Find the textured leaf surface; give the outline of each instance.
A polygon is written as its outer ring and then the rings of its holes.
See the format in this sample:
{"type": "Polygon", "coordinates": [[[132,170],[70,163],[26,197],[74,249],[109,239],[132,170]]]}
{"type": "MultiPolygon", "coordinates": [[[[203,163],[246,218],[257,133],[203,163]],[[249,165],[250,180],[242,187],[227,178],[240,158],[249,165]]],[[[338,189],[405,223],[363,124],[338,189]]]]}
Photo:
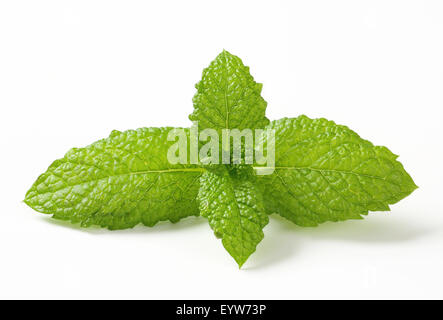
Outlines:
{"type": "Polygon", "coordinates": [[[96,225],[113,229],[129,228],[141,223],[151,226],[162,220],[169,220],[175,222],[184,217],[199,214],[196,199],[199,185],[198,181],[202,170],[188,165],[171,165],[167,159],[167,150],[173,142],[167,142],[167,135],[171,128],[143,128],[123,132],[113,131],[109,138],[98,141],[87,147],[71,149],[63,158],[55,161],[37,180],[26,195],[25,202],[34,209],[43,213],[53,214],[56,219],[69,220],[74,223],[80,222],[82,226],[96,225]]]}
{"type": "Polygon", "coordinates": [[[264,193],[265,205],[268,213],[277,213],[301,226],[313,226],[326,221],[337,221],[349,219],[359,219],[370,211],[389,211],[389,204],[394,204],[408,195],[417,188],[413,181],[395,155],[385,147],[375,146],[368,141],[362,139],[354,132],[348,128],[323,119],[310,119],[304,115],[297,118],[286,118],[272,122],[269,126],[276,134],[276,161],[274,174],[260,177],[264,193]]]}
{"type": "Polygon", "coordinates": [[[256,250],[256,246],[264,237],[262,229],[268,224],[268,218],[264,209],[262,195],[249,176],[245,175],[229,174],[227,170],[219,170],[219,172],[206,172],[201,176],[200,181],[201,186],[198,195],[200,211],[201,215],[207,218],[212,229],[217,237],[222,239],[223,245],[238,264],[241,267],[251,254],[256,250]]]}
{"type": "Polygon", "coordinates": [[[196,86],[197,92],[193,98],[194,108],[194,112],[188,117],[193,121],[199,121],[199,128],[203,129],[210,128],[218,130],[227,128],[230,129],[236,128],[240,130],[246,128],[250,129],[261,128],[269,124],[269,120],[265,116],[266,102],[261,96],[262,84],[255,82],[249,71],[249,67],[244,66],[240,58],[231,54],[226,51],[222,51],[211,63],[208,68],[204,69],[202,79],[196,86]]]}

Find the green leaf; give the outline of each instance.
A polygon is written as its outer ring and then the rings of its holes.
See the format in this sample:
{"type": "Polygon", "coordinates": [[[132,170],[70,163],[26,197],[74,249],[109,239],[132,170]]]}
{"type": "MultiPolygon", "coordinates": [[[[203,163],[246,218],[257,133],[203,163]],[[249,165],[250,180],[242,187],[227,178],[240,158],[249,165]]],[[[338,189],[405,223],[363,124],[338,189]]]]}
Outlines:
{"type": "Polygon", "coordinates": [[[140,223],[149,226],[155,225],[158,221],[167,220],[175,222],[186,216],[198,215],[198,207],[196,201],[200,177],[202,170],[194,166],[178,164],[172,166],[167,159],[167,150],[174,142],[167,141],[167,135],[172,128],[144,128],[122,132],[113,131],[107,139],[100,140],[84,148],[73,148],[61,159],[55,161],[37,180],[26,195],[25,202],[34,209],[42,213],[53,214],[54,218],[66,220],[86,226],[95,225],[112,229],[130,228],[140,223]]]}
{"type": "Polygon", "coordinates": [[[249,71],[249,67],[244,66],[241,59],[224,50],[211,63],[208,68],[203,70],[202,80],[196,84],[197,92],[193,98],[194,108],[194,112],[189,116],[190,120],[199,122],[199,128],[202,130],[207,128],[211,128],[220,131],[223,129],[232,129],[236,128],[240,130],[247,128],[252,130],[258,128],[262,128],[270,122],[265,116],[266,102],[261,96],[262,84],[255,82],[249,71]]]}
{"type": "Polygon", "coordinates": [[[337,125],[333,122],[325,119],[310,119],[304,115],[297,118],[286,118],[272,122],[268,127],[275,130],[276,152],[275,172],[268,176],[260,176],[267,212],[277,213],[301,226],[314,226],[327,221],[339,221],[349,219],[360,219],[370,211],[388,211],[390,205],[399,201],[414,191],[417,187],[396,156],[385,147],[377,146],[361,138],[346,126],[337,125]]]}
{"type": "Polygon", "coordinates": [[[221,239],[224,247],[241,267],[252,253],[255,252],[257,244],[263,239],[264,235],[262,229],[266,226],[269,221],[264,209],[262,196],[252,179],[251,175],[247,174],[237,173],[234,168],[230,173],[227,168],[219,168],[215,171],[208,171],[203,174],[200,179],[201,186],[198,195],[200,214],[208,219],[210,225],[217,237],[221,239]]]}

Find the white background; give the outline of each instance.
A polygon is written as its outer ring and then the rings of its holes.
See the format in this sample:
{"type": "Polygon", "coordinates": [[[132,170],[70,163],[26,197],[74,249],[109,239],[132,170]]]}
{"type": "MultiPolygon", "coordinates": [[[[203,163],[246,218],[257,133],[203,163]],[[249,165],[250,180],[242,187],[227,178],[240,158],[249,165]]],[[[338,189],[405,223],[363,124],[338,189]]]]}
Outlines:
{"type": "Polygon", "coordinates": [[[0,298],[265,298],[443,298],[443,199],[442,188],[443,128],[443,1],[437,1],[182,1],[4,1],[0,1],[0,161],[2,169],[0,183],[0,298]],[[267,116],[271,119],[305,114],[311,117],[325,117],[347,125],[372,142],[389,147],[399,158],[420,188],[386,213],[372,213],[365,220],[325,224],[317,228],[301,228],[273,215],[265,231],[265,239],[240,271],[202,218],[189,218],[177,224],[162,223],[153,228],[140,227],[130,230],[112,232],[98,229],[80,229],[35,212],[22,202],[26,191],[51,162],[75,146],[83,146],[108,135],[112,129],[122,130],[146,126],[188,126],[195,83],[200,79],[202,70],[223,48],[241,57],[257,81],[264,83],[263,96],[268,102],[267,116]]]}

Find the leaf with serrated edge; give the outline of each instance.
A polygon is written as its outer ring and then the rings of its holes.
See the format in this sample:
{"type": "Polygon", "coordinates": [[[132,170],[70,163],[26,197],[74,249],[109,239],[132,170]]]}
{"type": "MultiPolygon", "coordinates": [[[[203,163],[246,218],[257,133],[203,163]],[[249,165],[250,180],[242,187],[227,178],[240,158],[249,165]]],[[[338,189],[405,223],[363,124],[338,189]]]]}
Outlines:
{"type": "Polygon", "coordinates": [[[189,116],[190,120],[199,122],[199,129],[211,128],[220,131],[222,129],[251,129],[262,128],[270,122],[265,116],[265,112],[267,103],[261,96],[262,84],[255,82],[249,71],[249,67],[244,66],[240,58],[223,50],[209,66],[203,70],[202,80],[196,84],[197,92],[193,98],[194,108],[193,113],[189,116]]]}
{"type": "Polygon", "coordinates": [[[327,221],[340,221],[350,219],[359,219],[370,211],[388,211],[390,205],[399,201],[414,191],[417,187],[396,156],[385,147],[377,146],[361,138],[346,126],[337,125],[333,122],[325,119],[311,119],[305,116],[294,118],[286,118],[271,122],[268,128],[275,130],[275,151],[276,157],[274,174],[260,177],[260,184],[264,191],[265,206],[268,213],[277,213],[301,226],[314,226],[327,221]]]}
{"type": "Polygon", "coordinates": [[[108,138],[100,140],[84,148],[73,148],[62,158],[53,162],[46,172],[41,175],[26,194],[25,203],[37,211],[50,214],[55,218],[78,223],[85,227],[93,225],[115,229],[129,228],[141,223],[148,226],[154,226],[158,221],[167,220],[175,222],[186,216],[199,215],[196,200],[199,185],[198,181],[203,169],[190,165],[171,165],[167,158],[167,150],[174,142],[167,141],[167,135],[172,128],[143,128],[124,132],[114,131],[108,138]]]}
{"type": "Polygon", "coordinates": [[[222,243],[225,248],[238,264],[240,268],[254,251],[255,252],[257,246],[264,236],[262,229],[266,226],[269,221],[264,209],[262,196],[250,177],[233,174],[229,174],[228,170],[221,170],[218,172],[206,172],[201,176],[200,181],[201,186],[198,195],[200,214],[208,219],[210,225],[217,237],[222,239],[222,243]]]}

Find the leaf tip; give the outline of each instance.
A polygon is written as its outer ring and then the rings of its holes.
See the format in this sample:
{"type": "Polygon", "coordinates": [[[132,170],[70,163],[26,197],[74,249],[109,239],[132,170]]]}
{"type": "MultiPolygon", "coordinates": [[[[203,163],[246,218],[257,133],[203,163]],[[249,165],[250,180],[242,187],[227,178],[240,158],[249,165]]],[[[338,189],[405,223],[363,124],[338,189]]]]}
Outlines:
{"type": "Polygon", "coordinates": [[[25,198],[21,201],[30,207],[32,207],[31,204],[31,203],[29,195],[30,192],[28,191],[25,196],[25,198]]]}
{"type": "Polygon", "coordinates": [[[239,259],[235,259],[239,269],[241,269],[245,262],[246,262],[247,258],[245,259],[241,259],[241,260],[239,259]]]}
{"type": "Polygon", "coordinates": [[[228,57],[233,56],[230,52],[223,48],[222,52],[220,54],[221,56],[228,57]]]}
{"type": "Polygon", "coordinates": [[[252,253],[244,255],[234,255],[230,252],[228,251],[231,256],[233,257],[237,264],[239,269],[243,268],[242,267],[246,262],[252,253]]]}

